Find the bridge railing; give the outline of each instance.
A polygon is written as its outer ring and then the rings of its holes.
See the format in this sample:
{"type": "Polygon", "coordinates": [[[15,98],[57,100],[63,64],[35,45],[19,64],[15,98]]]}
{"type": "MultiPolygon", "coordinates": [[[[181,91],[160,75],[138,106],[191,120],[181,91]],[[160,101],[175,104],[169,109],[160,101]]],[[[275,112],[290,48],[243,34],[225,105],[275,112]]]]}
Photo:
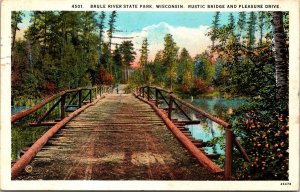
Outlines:
{"type": "Polygon", "coordinates": [[[225,160],[224,173],[225,179],[230,179],[231,177],[233,157],[233,146],[235,145],[245,161],[250,162],[249,158],[245,150],[241,145],[235,136],[231,125],[223,120],[217,117],[210,114],[201,108],[185,101],[177,97],[172,91],[153,86],[141,86],[138,91],[139,96],[143,97],[149,101],[154,101],[156,106],[163,106],[163,109],[167,110],[168,118],[172,121],[172,114],[176,108],[183,117],[192,122],[192,118],[188,114],[187,110],[191,110],[201,115],[222,126],[225,130],[225,160]]]}
{"type": "Polygon", "coordinates": [[[55,125],[59,121],[66,117],[66,112],[71,112],[79,108],[83,105],[87,103],[91,103],[94,98],[97,98],[97,96],[109,91],[112,88],[108,86],[95,86],[93,87],[85,87],[74,89],[63,91],[56,94],[47,98],[41,102],[32,107],[28,109],[17,113],[11,116],[11,123],[13,123],[20,119],[21,119],[29,115],[42,109],[43,108],[47,108],[44,113],[39,112],[38,116],[34,122],[29,125],[34,126],[46,126],[55,125]],[[46,122],[45,121],[50,114],[54,112],[59,113],[59,118],[56,118],[54,121],[46,122]]]}

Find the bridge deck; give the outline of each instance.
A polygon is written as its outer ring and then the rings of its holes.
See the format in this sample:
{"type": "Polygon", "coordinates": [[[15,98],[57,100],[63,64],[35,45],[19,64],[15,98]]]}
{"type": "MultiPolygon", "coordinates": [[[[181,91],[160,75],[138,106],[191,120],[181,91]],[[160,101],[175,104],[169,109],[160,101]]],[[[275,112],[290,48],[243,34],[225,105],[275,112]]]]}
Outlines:
{"type": "Polygon", "coordinates": [[[170,132],[163,122],[155,113],[150,106],[140,101],[133,96],[124,94],[118,95],[112,94],[90,107],[75,118],[57,133],[49,141],[35,157],[30,164],[33,168],[31,174],[23,171],[17,179],[23,179],[30,180],[34,179],[55,180],[124,180],[210,180],[219,179],[218,177],[208,172],[205,168],[201,167],[198,163],[170,132]]]}

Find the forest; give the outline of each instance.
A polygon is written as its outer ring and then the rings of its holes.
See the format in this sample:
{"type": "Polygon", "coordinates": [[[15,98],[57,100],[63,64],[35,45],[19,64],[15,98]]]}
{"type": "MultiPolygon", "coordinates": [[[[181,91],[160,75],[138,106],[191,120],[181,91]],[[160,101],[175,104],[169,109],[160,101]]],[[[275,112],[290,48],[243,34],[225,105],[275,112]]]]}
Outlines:
{"type": "Polygon", "coordinates": [[[16,34],[24,18],[24,12],[12,12],[12,21],[11,25],[12,35],[12,106],[19,105],[30,105],[39,99],[47,97],[62,90],[85,86],[127,84],[126,92],[130,92],[142,85],[154,85],[169,89],[184,98],[205,96],[218,97],[240,97],[251,98],[251,102],[237,110],[232,115],[224,117],[233,125],[235,133],[239,136],[251,159],[251,163],[247,166],[238,160],[234,164],[236,179],[251,179],[277,180],[288,179],[289,146],[288,105],[288,90],[289,16],[288,12],[240,12],[230,13],[226,24],[221,24],[220,19],[222,12],[215,12],[209,31],[206,35],[210,38],[211,44],[207,50],[192,57],[187,49],[178,45],[175,41],[171,33],[164,34],[164,44],[163,49],[158,51],[153,60],[149,60],[149,42],[146,37],[141,44],[139,58],[134,48],[132,38],[118,37],[114,35],[118,30],[116,23],[118,16],[117,11],[107,12],[48,12],[34,11],[30,16],[30,24],[25,32],[24,38],[17,39],[16,34]],[[121,44],[114,43],[113,38],[122,38],[121,44]],[[137,60],[138,65],[135,69],[131,67],[137,60]]]}

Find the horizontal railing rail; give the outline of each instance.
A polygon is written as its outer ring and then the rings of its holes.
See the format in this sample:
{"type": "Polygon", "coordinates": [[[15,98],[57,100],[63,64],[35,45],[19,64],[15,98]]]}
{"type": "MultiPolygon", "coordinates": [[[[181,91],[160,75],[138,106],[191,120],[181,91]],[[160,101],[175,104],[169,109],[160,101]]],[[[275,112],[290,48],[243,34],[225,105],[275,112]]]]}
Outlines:
{"type": "Polygon", "coordinates": [[[234,135],[232,127],[229,123],[209,113],[203,109],[199,107],[185,101],[175,95],[172,91],[164,89],[159,87],[151,86],[143,86],[138,88],[138,96],[145,98],[149,101],[151,100],[155,102],[156,107],[159,107],[159,102],[163,101],[167,104],[167,108],[165,108],[167,111],[169,120],[172,120],[172,113],[175,107],[185,118],[192,122],[192,118],[184,110],[179,104],[179,103],[189,109],[196,112],[203,116],[220,125],[225,129],[225,162],[224,175],[225,179],[230,179],[231,177],[233,157],[233,146],[235,145],[245,161],[250,162],[249,158],[245,150],[234,135]]]}

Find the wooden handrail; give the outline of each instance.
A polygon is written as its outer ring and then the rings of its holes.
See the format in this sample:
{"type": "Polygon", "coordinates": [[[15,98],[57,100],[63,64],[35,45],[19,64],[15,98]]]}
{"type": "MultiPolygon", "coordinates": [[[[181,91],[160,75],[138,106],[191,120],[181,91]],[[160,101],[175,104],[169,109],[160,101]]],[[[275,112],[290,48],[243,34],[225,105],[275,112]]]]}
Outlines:
{"type": "Polygon", "coordinates": [[[170,93],[174,93],[172,91],[158,87],[154,86],[142,86],[139,88],[145,88],[149,87],[150,88],[159,90],[170,94],[170,93]]]}
{"type": "Polygon", "coordinates": [[[88,90],[95,89],[95,87],[80,87],[82,88],[73,89],[62,91],[54,95],[53,95],[32,107],[32,108],[22,111],[11,116],[11,123],[12,123],[32,113],[36,111],[48,103],[68,93],[76,92],[82,90],[88,90]]]}
{"type": "Polygon", "coordinates": [[[45,105],[46,104],[63,95],[67,92],[63,91],[59,93],[48,98],[44,100],[40,103],[35,105],[35,106],[31,108],[20,112],[11,116],[11,123],[15,122],[15,121],[24,117],[34,112],[45,105]]]}
{"type": "Polygon", "coordinates": [[[210,114],[206,111],[187,102],[177,97],[173,92],[160,88],[153,86],[144,86],[140,88],[145,88],[150,87],[148,88],[156,89],[160,91],[163,91],[170,94],[170,97],[173,97],[174,100],[179,102],[189,108],[200,113],[200,114],[213,121],[221,125],[225,128],[229,127],[230,125],[230,124],[221,119],[210,114]]]}
{"type": "Polygon", "coordinates": [[[230,124],[221,119],[210,114],[206,111],[187,102],[179,98],[173,94],[171,94],[171,98],[172,97],[177,101],[181,103],[191,109],[198,112],[202,115],[211,120],[221,125],[226,128],[227,128],[231,125],[230,124]]]}

